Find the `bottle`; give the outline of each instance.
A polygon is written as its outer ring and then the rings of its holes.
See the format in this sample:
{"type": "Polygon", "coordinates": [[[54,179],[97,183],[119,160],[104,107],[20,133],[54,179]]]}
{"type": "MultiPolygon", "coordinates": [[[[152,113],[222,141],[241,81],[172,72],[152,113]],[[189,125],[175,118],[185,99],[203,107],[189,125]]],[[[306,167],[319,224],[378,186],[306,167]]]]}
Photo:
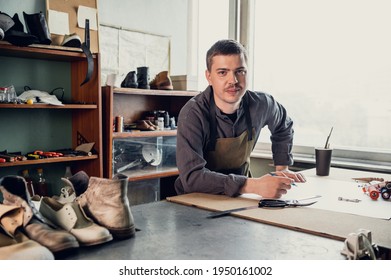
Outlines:
{"type": "Polygon", "coordinates": [[[29,174],[28,170],[27,169],[22,171],[22,175],[24,178],[27,184],[27,188],[29,193],[31,197],[35,195],[34,187],[33,185],[33,181],[29,174]]]}
{"type": "Polygon", "coordinates": [[[64,178],[68,178],[67,179],[71,177],[72,175],[72,174],[70,166],[66,166],[65,175],[64,173],[64,178]]]}
{"type": "Polygon", "coordinates": [[[164,130],[164,117],[158,117],[158,126],[159,130],[164,130]]]}
{"type": "Polygon", "coordinates": [[[165,111],[164,116],[164,126],[165,128],[169,128],[170,126],[170,117],[168,111],[165,111]]]}
{"type": "Polygon", "coordinates": [[[176,128],[176,124],[175,117],[171,117],[170,120],[170,125],[171,129],[175,129],[176,128]]]}
{"type": "Polygon", "coordinates": [[[42,168],[38,168],[37,170],[38,176],[37,185],[36,183],[37,189],[36,191],[38,195],[42,196],[46,196],[48,195],[48,191],[47,184],[46,180],[43,174],[43,170],[42,168]]]}

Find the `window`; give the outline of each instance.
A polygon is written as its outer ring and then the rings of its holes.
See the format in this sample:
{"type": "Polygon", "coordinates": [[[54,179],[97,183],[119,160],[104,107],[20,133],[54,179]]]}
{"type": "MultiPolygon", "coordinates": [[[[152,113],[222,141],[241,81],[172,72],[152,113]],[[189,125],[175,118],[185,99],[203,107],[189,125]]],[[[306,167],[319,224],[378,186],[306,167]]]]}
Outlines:
{"type": "MultiPolygon", "coordinates": [[[[391,135],[390,131],[391,107],[391,19],[390,14],[391,2],[386,0],[362,1],[344,0],[315,1],[311,0],[255,0],[251,11],[252,19],[250,23],[254,33],[251,57],[253,66],[253,89],[270,93],[285,106],[295,122],[295,146],[323,146],[332,126],[334,130],[330,140],[332,148],[384,154],[391,154],[391,135]]],[[[260,141],[269,141],[265,129],[260,141]]]]}
{"type": "Polygon", "coordinates": [[[204,90],[209,85],[205,77],[206,63],[206,54],[209,48],[218,40],[228,38],[229,36],[229,19],[230,5],[229,1],[223,0],[200,0],[197,2],[198,16],[197,18],[198,22],[198,52],[197,50],[198,58],[197,62],[198,68],[198,86],[200,90],[204,90]]]}

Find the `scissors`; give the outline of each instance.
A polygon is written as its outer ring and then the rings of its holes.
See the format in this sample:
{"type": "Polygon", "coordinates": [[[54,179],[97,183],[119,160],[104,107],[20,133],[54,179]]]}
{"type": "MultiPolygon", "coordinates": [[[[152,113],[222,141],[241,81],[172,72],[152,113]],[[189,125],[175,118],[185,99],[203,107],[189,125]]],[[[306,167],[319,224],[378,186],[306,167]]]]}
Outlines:
{"type": "Polygon", "coordinates": [[[298,200],[292,200],[270,199],[261,199],[258,203],[257,205],[246,207],[237,208],[223,211],[219,211],[211,214],[207,217],[210,218],[216,218],[228,215],[234,212],[235,212],[252,209],[257,208],[277,208],[296,207],[309,206],[317,202],[317,201],[308,202],[306,203],[302,203],[301,201],[314,199],[322,197],[320,195],[316,195],[316,196],[298,200]]]}
{"type": "MultiPolygon", "coordinates": [[[[317,202],[318,201],[315,201],[304,203],[299,202],[305,199],[300,200],[290,200],[270,199],[261,199],[258,204],[258,207],[263,208],[277,208],[294,207],[309,206],[317,202]]],[[[315,196],[317,197],[306,198],[305,200],[317,198],[320,196],[315,196]]]]}

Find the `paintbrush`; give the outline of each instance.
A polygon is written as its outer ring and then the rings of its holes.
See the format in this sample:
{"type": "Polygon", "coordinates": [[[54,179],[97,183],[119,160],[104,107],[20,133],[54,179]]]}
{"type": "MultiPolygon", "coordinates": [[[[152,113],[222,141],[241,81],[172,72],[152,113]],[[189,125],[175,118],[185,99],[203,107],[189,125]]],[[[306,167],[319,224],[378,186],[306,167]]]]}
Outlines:
{"type": "Polygon", "coordinates": [[[333,127],[332,127],[330,132],[328,136],[324,147],[325,149],[329,149],[330,144],[329,141],[331,135],[333,130],[333,127]]]}

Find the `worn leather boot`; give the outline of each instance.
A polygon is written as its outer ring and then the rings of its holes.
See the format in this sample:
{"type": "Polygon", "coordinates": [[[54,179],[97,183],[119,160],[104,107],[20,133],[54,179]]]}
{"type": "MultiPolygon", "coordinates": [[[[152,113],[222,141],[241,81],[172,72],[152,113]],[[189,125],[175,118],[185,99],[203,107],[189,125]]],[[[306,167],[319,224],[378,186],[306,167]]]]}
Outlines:
{"type": "Polygon", "coordinates": [[[65,231],[54,228],[52,223],[42,216],[42,215],[36,208],[29,195],[26,182],[24,178],[19,176],[4,176],[0,182],[0,192],[2,193],[4,205],[15,206],[23,208],[24,214],[23,226],[26,233],[29,238],[48,248],[51,252],[56,253],[71,249],[78,248],[79,244],[75,236],[65,231]]]}
{"type": "Polygon", "coordinates": [[[22,231],[23,224],[26,219],[24,210],[22,207],[0,204],[0,260],[53,260],[54,258],[53,254],[45,247],[34,241],[29,239],[22,231]]]}
{"type": "Polygon", "coordinates": [[[173,90],[173,87],[171,79],[169,75],[168,76],[168,71],[163,71],[156,75],[156,76],[150,83],[150,87],[151,89],[166,90],[173,90]]]}
{"type": "Polygon", "coordinates": [[[137,88],[138,86],[136,72],[134,71],[130,71],[122,82],[121,85],[122,88],[137,88]]]}
{"type": "Polygon", "coordinates": [[[78,201],[87,215],[100,225],[106,227],[115,238],[119,239],[132,237],[135,233],[135,228],[133,216],[130,207],[127,195],[128,177],[124,175],[120,174],[111,179],[109,179],[94,177],[90,177],[88,189],[75,199],[78,201]]]}
{"type": "Polygon", "coordinates": [[[150,89],[149,82],[150,78],[149,73],[149,68],[144,66],[145,67],[138,67],[137,70],[137,78],[138,88],[143,89],[150,89]]]}

